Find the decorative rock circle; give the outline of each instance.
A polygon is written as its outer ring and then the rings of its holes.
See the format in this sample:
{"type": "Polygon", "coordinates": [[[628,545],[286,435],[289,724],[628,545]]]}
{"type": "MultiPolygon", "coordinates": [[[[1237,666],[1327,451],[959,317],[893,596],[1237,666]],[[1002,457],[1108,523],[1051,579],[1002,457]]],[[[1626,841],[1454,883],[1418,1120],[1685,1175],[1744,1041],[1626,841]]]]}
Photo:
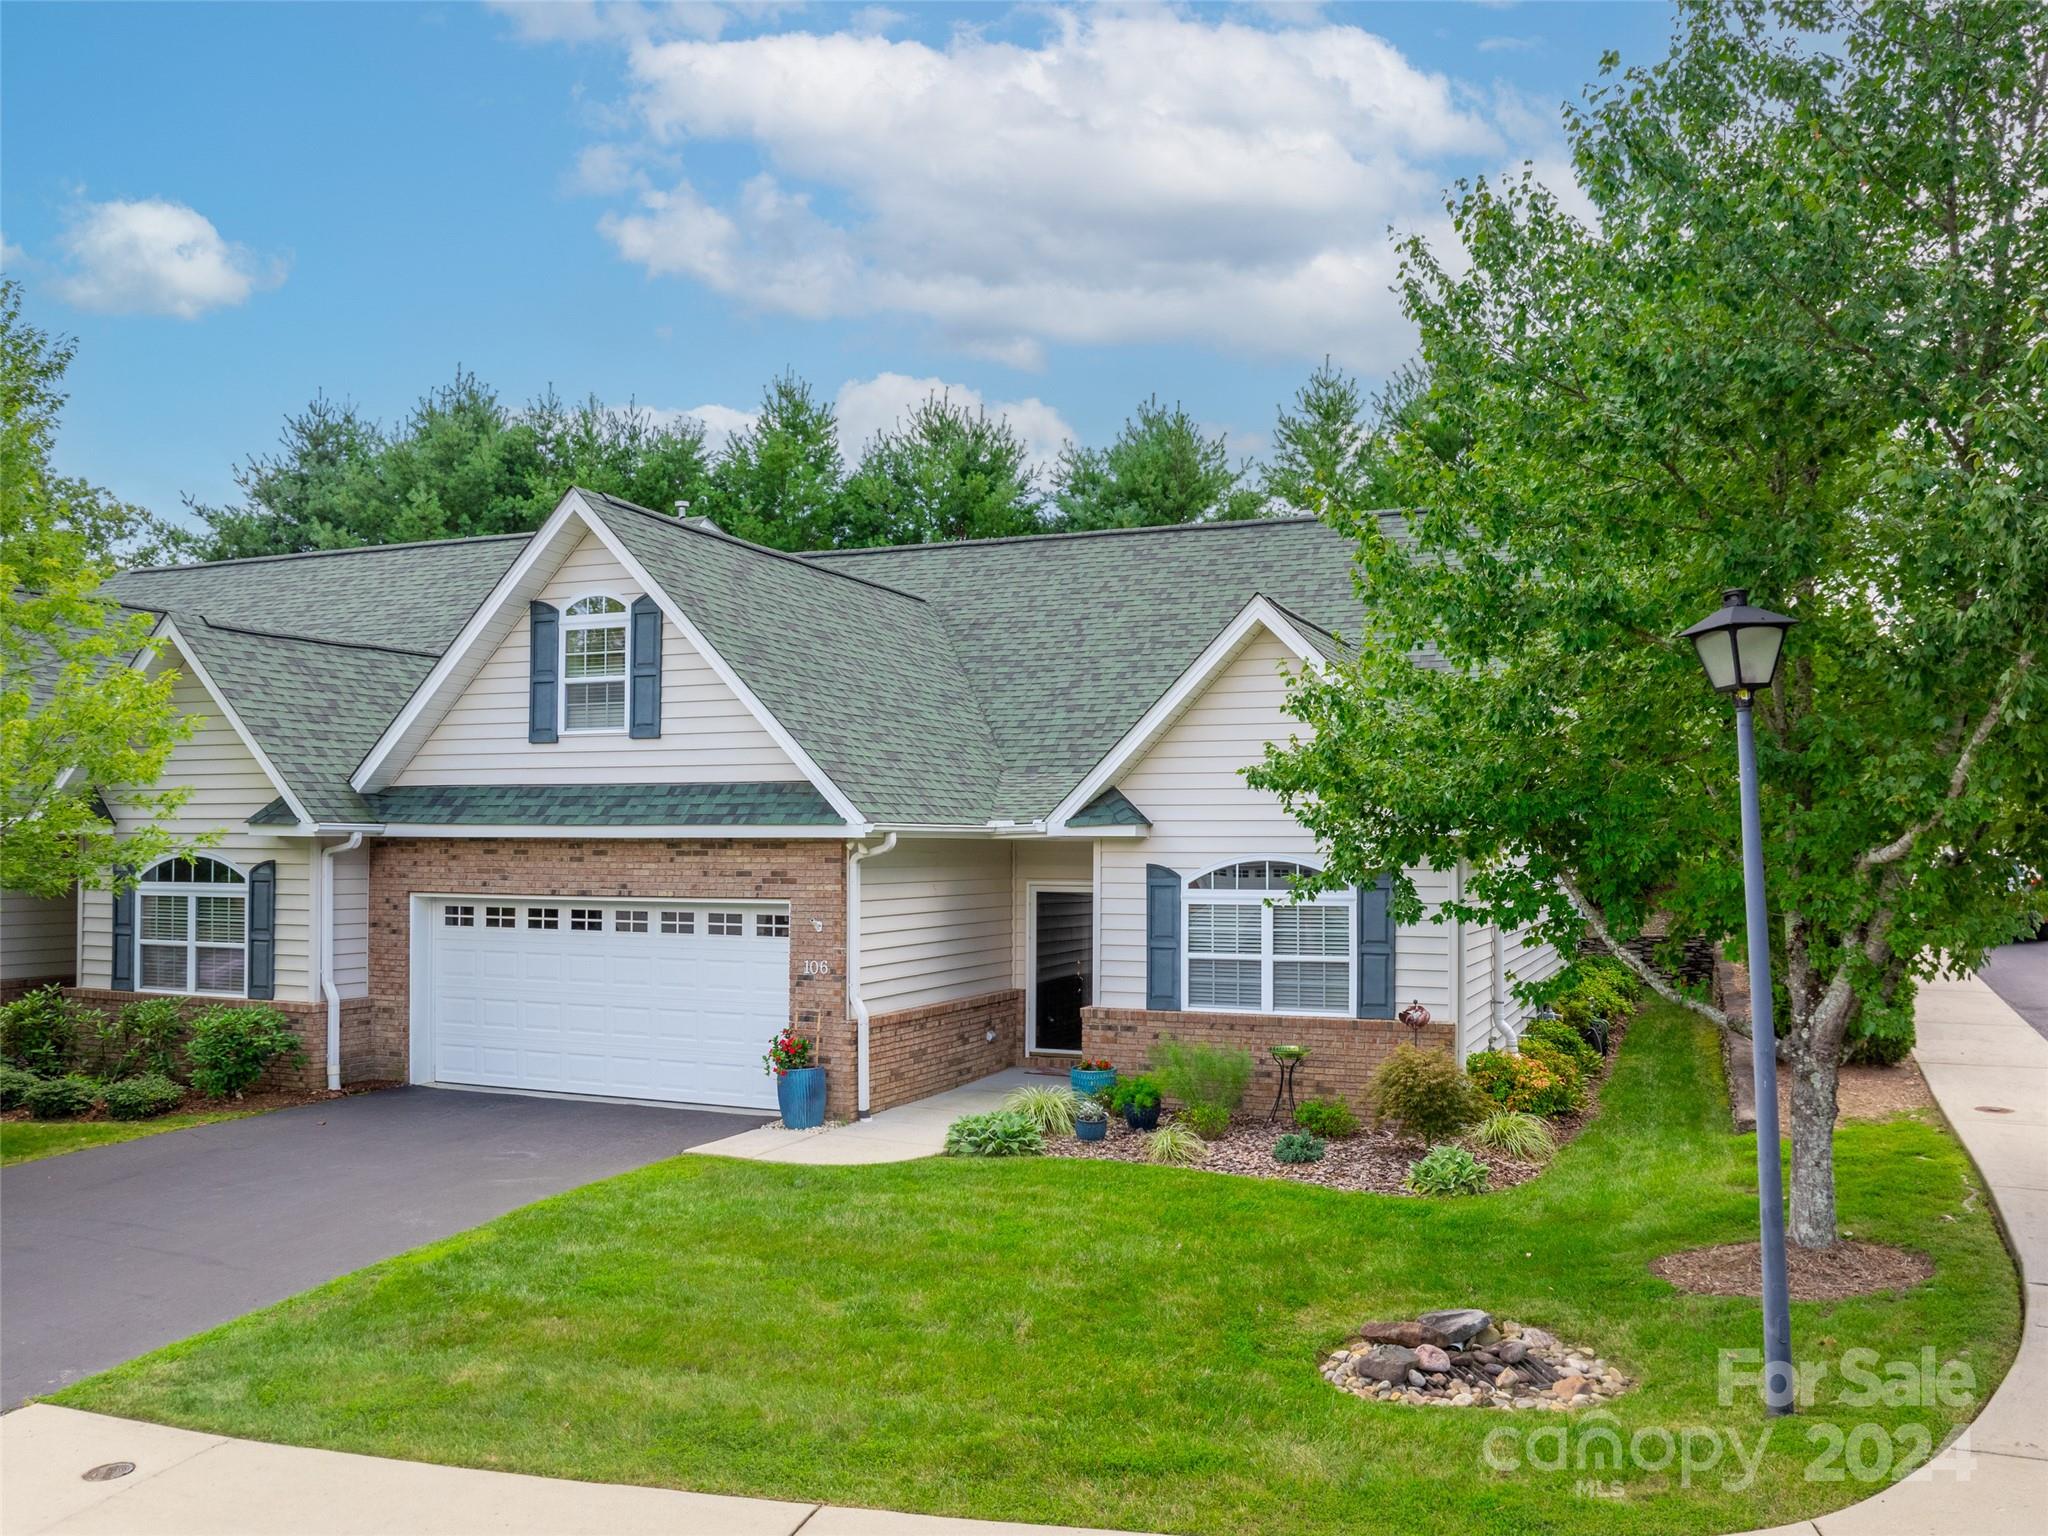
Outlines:
{"type": "Polygon", "coordinates": [[[1370,1324],[1324,1359],[1321,1372],[1330,1385],[1358,1397],[1420,1406],[1566,1410],[1598,1406],[1628,1390],[1632,1382],[1593,1351],[1568,1347],[1547,1331],[1505,1319],[1496,1328],[1490,1315],[1477,1309],[1463,1308],[1425,1313],[1415,1319],[1370,1324]]]}

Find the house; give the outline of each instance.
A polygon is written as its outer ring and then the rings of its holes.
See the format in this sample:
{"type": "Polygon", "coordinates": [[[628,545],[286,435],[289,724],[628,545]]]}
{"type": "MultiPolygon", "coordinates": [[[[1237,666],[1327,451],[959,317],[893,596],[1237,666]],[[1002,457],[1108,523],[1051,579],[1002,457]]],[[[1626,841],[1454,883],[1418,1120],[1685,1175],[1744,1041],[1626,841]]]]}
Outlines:
{"type": "MultiPolygon", "coordinates": [[[[69,929],[49,907],[8,906],[8,965],[50,975],[69,949],[77,995],[106,1003],[153,991],[272,1001],[301,1027],[314,1074],[765,1108],[775,1103],[760,1057],[785,1022],[817,1040],[837,1116],[882,1109],[1020,1063],[1104,1056],[1135,1067],[1160,1033],[1246,1045],[1309,1044],[1304,1086],[1354,1096],[1385,1051],[1413,1037],[1465,1052],[1520,1028],[1510,978],[1535,979],[1558,963],[1549,951],[1477,924],[1392,925],[1383,886],[1288,903],[1288,874],[1317,861],[1313,839],[1239,772],[1298,726],[1283,711],[1287,670],[1328,665],[1358,613],[1348,546],[1311,518],[790,555],[602,495],[572,490],[536,533],[132,571],[113,583],[122,602],[160,615],[154,667],[175,669],[177,704],[202,724],[171,756],[166,779],[192,786],[177,828],[219,834],[196,857],[157,865],[128,892],[82,891],[69,929]],[[1394,1015],[1414,999],[1435,1017],[1419,1036],[1394,1015]]],[[[1460,872],[1422,871],[1425,898],[1450,896],[1460,872]]]]}

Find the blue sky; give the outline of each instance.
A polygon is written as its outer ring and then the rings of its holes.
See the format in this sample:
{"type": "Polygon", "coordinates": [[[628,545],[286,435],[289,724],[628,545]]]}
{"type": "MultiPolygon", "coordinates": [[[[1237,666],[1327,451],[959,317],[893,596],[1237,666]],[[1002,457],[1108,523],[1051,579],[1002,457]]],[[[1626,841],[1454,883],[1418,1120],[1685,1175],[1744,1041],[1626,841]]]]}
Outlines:
{"type": "Polygon", "coordinates": [[[10,5],[0,112],[7,150],[0,229],[33,322],[79,338],[58,463],[162,512],[231,495],[233,464],[274,444],[282,417],[322,390],[389,420],[462,364],[520,402],[546,387],[731,424],[785,366],[840,403],[850,447],[924,393],[932,381],[1006,412],[1044,456],[1066,435],[1105,442],[1144,395],[1177,398],[1246,452],[1261,449],[1278,407],[1324,353],[1375,379],[1406,359],[1411,341],[1391,297],[1387,226],[1442,234],[1441,187],[1532,158],[1553,182],[1564,174],[1557,108],[1594,77],[1603,48],[1643,62],[1661,55],[1671,22],[1665,5],[1475,4],[1074,8],[909,5],[10,5]]]}

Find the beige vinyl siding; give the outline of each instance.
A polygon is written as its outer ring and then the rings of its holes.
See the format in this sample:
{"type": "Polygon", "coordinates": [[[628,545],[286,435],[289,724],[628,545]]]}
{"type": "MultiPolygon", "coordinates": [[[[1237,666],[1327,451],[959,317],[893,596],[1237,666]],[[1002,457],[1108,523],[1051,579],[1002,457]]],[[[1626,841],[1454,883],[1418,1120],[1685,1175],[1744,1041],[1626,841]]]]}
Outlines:
{"type": "Polygon", "coordinates": [[[342,997],[360,997],[368,994],[369,969],[368,946],[369,856],[366,847],[335,855],[333,862],[334,922],[333,959],[335,987],[342,997]]]}
{"type": "Polygon", "coordinates": [[[1494,990],[1494,929],[1490,925],[1471,923],[1464,930],[1465,960],[1465,999],[1460,1017],[1459,1050],[1461,1057],[1488,1048],[1499,1013],[1494,990]]]}
{"type": "Polygon", "coordinates": [[[76,960],[76,904],[73,897],[39,898],[17,891],[0,891],[0,981],[73,977],[76,960]]]}
{"type": "MultiPolygon", "coordinates": [[[[397,776],[398,785],[791,781],[804,776],[700,653],[664,618],[662,626],[662,736],[636,740],[624,732],[562,734],[554,744],[528,742],[530,622],[523,612],[514,627],[397,776]]],[[[538,596],[560,609],[585,596],[605,593],[629,605],[642,591],[601,541],[586,535],[538,596]]]]}
{"type": "MultiPolygon", "coordinates": [[[[277,790],[199,682],[189,675],[179,678],[172,699],[181,713],[203,717],[193,735],[172,750],[157,788],[189,784],[193,793],[164,826],[176,836],[193,838],[216,829],[223,835],[201,851],[245,870],[267,859],[277,864],[275,994],[279,999],[310,1000],[315,996],[311,948],[312,852],[307,840],[282,838],[247,827],[245,819],[277,797],[277,790]]],[[[112,895],[104,891],[81,891],[79,898],[80,986],[105,988],[112,985],[112,895]]],[[[134,820],[113,796],[109,797],[117,827],[132,826],[134,820]]],[[[182,665],[174,654],[168,665],[182,665]]]]}
{"type": "Polygon", "coordinates": [[[1512,989],[1517,984],[1528,984],[1547,979],[1562,967],[1564,961],[1552,946],[1537,941],[1525,930],[1504,933],[1504,958],[1510,992],[1507,1001],[1507,1018],[1517,1036],[1534,1011],[1533,1007],[1513,998],[1512,989]]]}
{"type": "Polygon", "coordinates": [[[1052,840],[1013,843],[1013,887],[1011,985],[1023,989],[1027,978],[1028,888],[1029,882],[1054,882],[1091,886],[1093,878],[1093,842],[1082,840],[1052,840]]]}
{"type": "Polygon", "coordinates": [[[905,840],[888,854],[864,860],[861,866],[860,929],[862,998],[873,1015],[1005,989],[1012,985],[1013,905],[1010,844],[988,840],[905,840]]]}
{"type": "MultiPolygon", "coordinates": [[[[1269,633],[1261,630],[1118,782],[1118,787],[1153,823],[1148,837],[1100,842],[1098,1004],[1111,1007],[1144,1008],[1146,988],[1145,917],[1147,864],[1165,864],[1187,879],[1219,864],[1260,857],[1318,857],[1314,840],[1269,793],[1249,788],[1239,770],[1259,761],[1268,740],[1285,740],[1304,728],[1284,710],[1282,666],[1299,667],[1298,659],[1269,633]]],[[[1453,1016],[1450,924],[1427,923],[1397,932],[1396,1006],[1419,997],[1439,1019],[1453,1016]]],[[[1418,870],[1415,877],[1427,906],[1450,895],[1448,875],[1418,870]]]]}

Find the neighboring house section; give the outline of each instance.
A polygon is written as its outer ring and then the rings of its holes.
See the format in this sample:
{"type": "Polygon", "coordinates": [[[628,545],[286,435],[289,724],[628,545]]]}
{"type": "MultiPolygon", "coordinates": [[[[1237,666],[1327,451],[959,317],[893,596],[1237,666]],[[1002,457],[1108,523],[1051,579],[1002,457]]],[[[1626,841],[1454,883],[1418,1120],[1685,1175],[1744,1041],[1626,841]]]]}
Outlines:
{"type": "Polygon", "coordinates": [[[72,983],[76,976],[76,902],[70,898],[39,898],[20,892],[0,890],[0,1002],[43,985],[72,983]]]}
{"type": "MultiPolygon", "coordinates": [[[[1520,1026],[1507,986],[1556,962],[1510,936],[1450,921],[1394,926],[1385,881],[1294,902],[1294,879],[1318,866],[1314,840],[1242,772],[1298,728],[1285,711],[1286,674],[1338,662],[1357,609],[1347,544],[1310,519],[789,556],[611,498],[573,491],[534,535],[123,573],[116,594],[162,616],[160,665],[179,670],[178,706],[203,720],[165,775],[193,791],[176,824],[199,856],[123,895],[85,893],[77,904],[80,991],[107,1004],[154,989],[275,1003],[299,1024],[314,1081],[367,1078],[770,1108],[775,1092],[759,1063],[771,1035],[791,1025],[816,1041],[835,1115],[879,1110],[1025,1061],[1057,1068],[1084,1053],[1138,1069],[1164,1034],[1244,1046],[1269,1073],[1272,1044],[1308,1043],[1303,1090],[1360,1096],[1372,1067],[1404,1041],[1469,1051],[1520,1026]],[[1394,1015],[1419,1000],[1434,1022],[1413,1030],[1394,1015]]],[[[1460,873],[1415,872],[1427,908],[1454,894],[1460,873]]]]}

